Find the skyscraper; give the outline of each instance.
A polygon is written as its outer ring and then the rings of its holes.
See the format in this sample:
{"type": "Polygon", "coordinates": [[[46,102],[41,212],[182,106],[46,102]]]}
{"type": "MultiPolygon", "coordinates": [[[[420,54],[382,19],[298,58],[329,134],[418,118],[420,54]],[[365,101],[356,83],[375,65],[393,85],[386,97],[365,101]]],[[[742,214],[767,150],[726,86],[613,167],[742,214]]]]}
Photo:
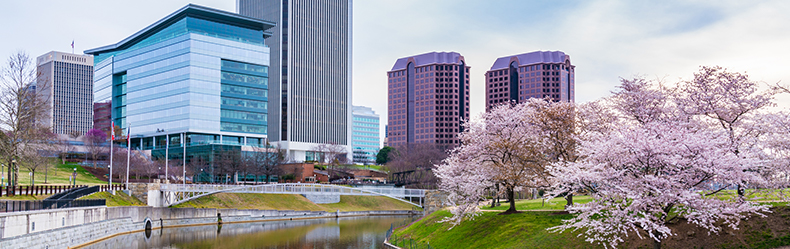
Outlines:
{"type": "Polygon", "coordinates": [[[396,146],[414,143],[431,143],[452,146],[460,144],[457,135],[461,130],[463,121],[469,119],[469,68],[463,56],[456,52],[432,52],[398,59],[388,74],[388,142],[390,146],[396,146]]]}
{"type": "Polygon", "coordinates": [[[80,55],[53,51],[37,57],[37,71],[39,75],[35,90],[48,96],[45,100],[49,102],[50,118],[44,123],[51,126],[53,132],[57,134],[71,134],[80,135],[84,134],[93,127],[93,57],[88,55],[80,55]]]}
{"type": "Polygon", "coordinates": [[[190,4],[169,15],[118,43],[85,51],[95,57],[94,99],[99,103],[111,103],[111,119],[126,132],[131,124],[131,147],[152,150],[152,157],[160,158],[166,154],[172,159],[181,158],[183,148],[177,148],[186,144],[188,157],[200,156],[209,161],[216,157],[213,151],[243,151],[266,145],[269,48],[264,45],[265,38],[271,35],[268,31],[274,23],[232,13],[190,4]]]}
{"type": "Polygon", "coordinates": [[[530,98],[549,98],[555,101],[561,101],[574,102],[575,96],[574,88],[575,82],[575,67],[571,64],[569,55],[559,51],[537,51],[534,52],[498,58],[486,74],[486,111],[498,104],[509,102],[522,102],[530,98]]]}
{"type": "Polygon", "coordinates": [[[269,139],[288,151],[287,159],[293,161],[304,161],[308,152],[316,149],[319,145],[329,143],[346,146],[346,152],[351,152],[351,127],[352,105],[351,60],[352,0],[237,0],[237,10],[239,14],[270,21],[276,22],[277,26],[273,30],[273,36],[265,42],[271,49],[269,75],[272,83],[268,98],[271,105],[269,116],[269,139]]]}
{"type": "Polygon", "coordinates": [[[352,145],[354,163],[365,164],[371,164],[375,163],[377,153],[380,148],[380,116],[374,112],[371,108],[363,106],[353,106],[352,145]]]}

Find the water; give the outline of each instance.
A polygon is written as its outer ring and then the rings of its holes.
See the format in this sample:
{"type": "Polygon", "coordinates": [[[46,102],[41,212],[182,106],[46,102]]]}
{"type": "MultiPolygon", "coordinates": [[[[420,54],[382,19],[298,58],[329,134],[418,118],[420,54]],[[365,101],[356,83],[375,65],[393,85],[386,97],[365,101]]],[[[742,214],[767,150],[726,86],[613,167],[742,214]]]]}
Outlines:
{"type": "Polygon", "coordinates": [[[333,218],[304,220],[224,224],[220,226],[214,225],[168,228],[147,232],[141,232],[117,236],[83,248],[99,249],[110,248],[279,248],[339,248],[368,249],[381,248],[386,233],[392,223],[402,223],[420,218],[416,216],[365,216],[361,217],[333,218]]]}

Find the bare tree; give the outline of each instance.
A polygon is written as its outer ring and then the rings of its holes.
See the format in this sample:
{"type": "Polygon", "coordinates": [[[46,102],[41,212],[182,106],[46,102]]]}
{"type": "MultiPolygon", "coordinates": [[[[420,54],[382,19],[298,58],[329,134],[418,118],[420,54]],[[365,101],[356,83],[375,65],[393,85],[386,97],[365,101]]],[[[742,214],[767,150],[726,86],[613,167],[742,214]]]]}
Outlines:
{"type": "Polygon", "coordinates": [[[48,89],[47,81],[38,79],[42,76],[37,73],[33,59],[24,52],[20,51],[10,56],[0,75],[0,130],[4,133],[6,141],[1,143],[0,156],[6,162],[8,178],[13,180],[9,184],[16,187],[18,176],[18,167],[11,162],[15,159],[23,156],[22,150],[32,144],[44,142],[51,134],[50,128],[45,125],[50,116],[49,97],[43,90],[36,91],[35,86],[39,89],[48,89]]]}
{"type": "Polygon", "coordinates": [[[262,174],[267,176],[268,178],[274,175],[280,175],[283,173],[279,167],[285,160],[285,151],[278,147],[274,148],[265,148],[253,147],[253,153],[249,156],[246,159],[249,165],[251,171],[257,174],[262,174]]]}
{"type": "Polygon", "coordinates": [[[407,186],[421,188],[433,189],[437,187],[438,180],[432,172],[434,165],[440,164],[447,156],[447,147],[433,144],[415,144],[417,143],[399,146],[390,151],[389,155],[390,161],[386,164],[391,174],[396,173],[407,173],[407,186]]]}
{"type": "Polygon", "coordinates": [[[103,131],[94,128],[88,131],[83,137],[83,141],[87,149],[87,151],[91,156],[93,163],[93,168],[97,167],[96,161],[98,157],[101,153],[105,152],[106,148],[105,147],[107,139],[106,135],[103,131]]]}
{"type": "Polygon", "coordinates": [[[31,185],[34,185],[35,181],[35,175],[37,170],[46,170],[47,166],[51,164],[50,158],[44,155],[47,151],[36,148],[27,148],[23,150],[22,155],[18,163],[21,166],[29,171],[31,176],[31,185]]]}

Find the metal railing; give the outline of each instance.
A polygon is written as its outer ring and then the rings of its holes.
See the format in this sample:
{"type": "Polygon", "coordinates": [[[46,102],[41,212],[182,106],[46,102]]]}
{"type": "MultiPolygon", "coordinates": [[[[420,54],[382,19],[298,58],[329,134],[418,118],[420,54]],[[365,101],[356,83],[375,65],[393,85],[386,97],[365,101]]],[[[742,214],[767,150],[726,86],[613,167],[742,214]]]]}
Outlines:
{"type": "Polygon", "coordinates": [[[175,205],[204,196],[222,192],[233,193],[255,193],[278,194],[332,195],[347,195],[370,196],[384,196],[417,206],[421,206],[426,190],[416,189],[388,188],[355,188],[342,186],[323,184],[283,183],[281,184],[249,185],[219,185],[187,184],[164,184],[160,185],[160,190],[165,192],[165,204],[168,206],[175,205]],[[420,200],[419,203],[412,202],[404,198],[416,198],[420,200]]]}
{"type": "Polygon", "coordinates": [[[407,220],[405,220],[400,222],[392,223],[390,228],[387,232],[385,237],[385,241],[390,244],[394,245],[394,246],[406,249],[432,249],[429,243],[424,243],[414,240],[410,238],[401,237],[394,234],[394,229],[405,225],[411,223],[407,220]]]}
{"type": "Polygon", "coordinates": [[[65,208],[79,207],[106,206],[106,199],[60,199],[58,200],[47,200],[25,201],[10,201],[0,200],[0,212],[10,212],[27,211],[48,209],[65,208]]]}
{"type": "Polygon", "coordinates": [[[376,187],[355,188],[324,184],[312,184],[286,183],[284,184],[250,185],[244,186],[235,185],[183,184],[162,184],[160,189],[163,191],[180,192],[206,192],[227,191],[237,193],[265,193],[288,194],[312,194],[317,193],[351,195],[386,195],[400,198],[409,197],[425,197],[425,190],[419,189],[390,188],[376,187]]]}

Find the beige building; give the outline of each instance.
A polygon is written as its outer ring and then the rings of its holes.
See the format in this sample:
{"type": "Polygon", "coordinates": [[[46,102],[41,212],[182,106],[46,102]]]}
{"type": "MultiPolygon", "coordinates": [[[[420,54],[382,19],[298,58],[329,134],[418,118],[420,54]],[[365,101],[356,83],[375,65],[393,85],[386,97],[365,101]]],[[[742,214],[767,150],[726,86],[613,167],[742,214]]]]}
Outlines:
{"type": "Polygon", "coordinates": [[[38,79],[36,83],[36,91],[43,94],[45,101],[48,101],[50,108],[50,118],[44,123],[52,128],[53,132],[57,134],[84,134],[93,127],[93,57],[89,55],[80,55],[53,51],[37,57],[37,65],[38,79]]]}

